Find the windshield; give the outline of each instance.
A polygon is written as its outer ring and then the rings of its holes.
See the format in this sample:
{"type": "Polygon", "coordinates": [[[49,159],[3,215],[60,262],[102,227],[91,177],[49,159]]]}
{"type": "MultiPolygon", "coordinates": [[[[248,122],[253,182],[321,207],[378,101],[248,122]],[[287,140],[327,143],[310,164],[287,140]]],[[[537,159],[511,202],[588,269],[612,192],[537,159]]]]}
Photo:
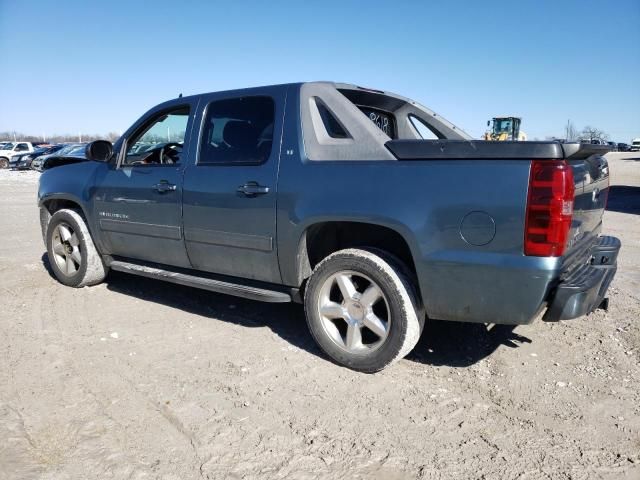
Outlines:
{"type": "Polygon", "coordinates": [[[9,142],[2,145],[2,150],[9,150],[13,148],[14,146],[14,144],[9,142]]]}
{"type": "Polygon", "coordinates": [[[496,119],[495,118],[493,127],[494,133],[501,133],[505,132],[510,133],[512,129],[512,120],[510,119],[496,119]]]}
{"type": "Polygon", "coordinates": [[[634,140],[632,143],[632,145],[640,145],[640,140],[634,140]]]}

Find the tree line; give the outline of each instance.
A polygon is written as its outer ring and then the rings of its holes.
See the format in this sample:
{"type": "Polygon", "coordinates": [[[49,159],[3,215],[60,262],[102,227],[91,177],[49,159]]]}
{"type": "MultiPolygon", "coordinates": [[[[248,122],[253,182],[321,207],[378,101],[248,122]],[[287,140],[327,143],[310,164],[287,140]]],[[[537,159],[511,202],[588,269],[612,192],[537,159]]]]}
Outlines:
{"type": "Polygon", "coordinates": [[[568,120],[565,127],[564,138],[568,141],[572,141],[587,140],[591,142],[592,140],[608,141],[610,138],[609,134],[598,128],[589,125],[584,127],[579,133],[572,121],[568,120]]]}
{"type": "MultiPolygon", "coordinates": [[[[98,140],[107,140],[114,142],[121,136],[116,132],[109,132],[106,134],[83,134],[77,135],[67,134],[46,136],[46,137],[15,132],[4,131],[0,133],[0,141],[18,141],[37,142],[60,143],[87,142],[98,140]]],[[[564,130],[564,139],[567,141],[575,141],[586,140],[591,141],[595,140],[608,141],[611,137],[604,131],[592,126],[586,126],[580,131],[578,131],[571,120],[568,120],[564,130]]],[[[165,141],[160,135],[157,141],[165,141]]]]}
{"type": "Polygon", "coordinates": [[[74,135],[70,134],[59,134],[48,136],[25,134],[18,132],[13,132],[5,131],[0,133],[0,141],[17,141],[36,142],[59,143],[89,142],[96,140],[107,140],[114,142],[121,136],[116,132],[110,132],[106,134],[78,134],[74,135]]]}

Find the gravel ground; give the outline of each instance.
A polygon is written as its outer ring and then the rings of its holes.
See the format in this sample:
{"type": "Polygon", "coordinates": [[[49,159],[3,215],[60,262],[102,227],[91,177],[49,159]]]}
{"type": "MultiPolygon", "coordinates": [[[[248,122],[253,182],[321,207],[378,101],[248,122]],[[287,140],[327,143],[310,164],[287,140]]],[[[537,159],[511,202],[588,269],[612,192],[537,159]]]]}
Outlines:
{"type": "Polygon", "coordinates": [[[307,331],[301,306],[262,304],[112,272],[103,285],[77,290],[62,286],[48,274],[35,203],[37,173],[0,171],[1,232],[0,257],[0,479],[219,479],[224,478],[423,479],[636,479],[640,478],[640,154],[610,154],[613,186],[604,231],[623,240],[618,274],[610,290],[611,309],[569,322],[511,327],[431,322],[411,356],[377,375],[359,374],[337,366],[323,358],[307,331]]]}

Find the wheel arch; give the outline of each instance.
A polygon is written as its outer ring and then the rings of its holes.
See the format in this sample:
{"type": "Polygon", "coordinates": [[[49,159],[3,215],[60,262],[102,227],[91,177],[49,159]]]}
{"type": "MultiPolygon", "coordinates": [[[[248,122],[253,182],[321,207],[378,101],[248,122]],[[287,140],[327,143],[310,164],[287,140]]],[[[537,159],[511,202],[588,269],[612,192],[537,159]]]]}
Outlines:
{"type": "Polygon", "coordinates": [[[46,241],[46,232],[49,221],[55,212],[62,209],[69,209],[77,211],[84,219],[88,229],[94,240],[97,245],[92,222],[91,222],[82,201],[78,198],[71,194],[52,194],[42,197],[38,202],[40,209],[40,221],[43,237],[46,241]]]}
{"type": "Polygon", "coordinates": [[[353,220],[345,221],[339,220],[324,220],[311,223],[305,227],[300,236],[297,247],[295,268],[297,285],[303,286],[317,264],[333,252],[348,248],[356,248],[371,247],[380,249],[393,255],[403,262],[414,277],[416,284],[416,289],[420,302],[422,297],[418,271],[416,248],[406,234],[391,226],[373,222],[353,220]]]}

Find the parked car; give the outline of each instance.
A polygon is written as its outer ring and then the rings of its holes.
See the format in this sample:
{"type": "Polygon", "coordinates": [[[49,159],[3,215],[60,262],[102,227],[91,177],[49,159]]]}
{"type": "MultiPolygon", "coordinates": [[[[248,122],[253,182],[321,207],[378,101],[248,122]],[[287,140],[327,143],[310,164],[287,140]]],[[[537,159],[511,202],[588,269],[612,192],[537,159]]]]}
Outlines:
{"type": "Polygon", "coordinates": [[[618,147],[616,142],[608,141],[610,142],[605,142],[610,146],[611,150],[610,151],[616,152],[618,151],[618,147]]]}
{"type": "Polygon", "coordinates": [[[43,236],[52,270],[61,283],[76,288],[101,282],[110,269],[262,301],[304,303],[308,328],[324,352],[337,363],[364,372],[376,372],[409,353],[420,337],[425,318],[499,324],[527,324],[540,316],[548,322],[579,317],[607,304],[606,291],[615,274],[620,243],[616,237],[599,236],[609,187],[608,146],[551,142],[488,142],[475,140],[441,116],[402,96],[345,84],[315,82],[221,92],[174,99],[147,111],[115,144],[97,140],[86,147],[88,161],[48,169],[41,175],[38,194],[43,236]],[[176,132],[165,145],[139,153],[134,146],[170,132],[176,132]],[[422,140],[421,129],[434,133],[439,140],[422,140]]]}
{"type": "Polygon", "coordinates": [[[85,153],[86,144],[82,143],[72,144],[66,146],[54,153],[40,156],[32,161],[31,168],[38,171],[42,171],[52,167],[69,163],[75,163],[86,160],[85,153]]]}
{"type": "Polygon", "coordinates": [[[37,148],[33,152],[29,153],[23,153],[15,155],[11,158],[10,163],[10,167],[19,170],[27,170],[31,168],[32,161],[40,156],[54,153],[65,147],[65,144],[60,144],[37,148]]]}
{"type": "Polygon", "coordinates": [[[618,143],[617,145],[618,151],[622,152],[626,152],[630,151],[630,147],[628,144],[624,143],[618,143]]]}
{"type": "Polygon", "coordinates": [[[629,151],[640,151],[640,138],[634,138],[630,146],[629,151]]]}
{"type": "Polygon", "coordinates": [[[4,144],[0,150],[0,169],[5,169],[9,167],[11,158],[16,154],[33,152],[34,148],[31,142],[9,142],[4,144]]]}

